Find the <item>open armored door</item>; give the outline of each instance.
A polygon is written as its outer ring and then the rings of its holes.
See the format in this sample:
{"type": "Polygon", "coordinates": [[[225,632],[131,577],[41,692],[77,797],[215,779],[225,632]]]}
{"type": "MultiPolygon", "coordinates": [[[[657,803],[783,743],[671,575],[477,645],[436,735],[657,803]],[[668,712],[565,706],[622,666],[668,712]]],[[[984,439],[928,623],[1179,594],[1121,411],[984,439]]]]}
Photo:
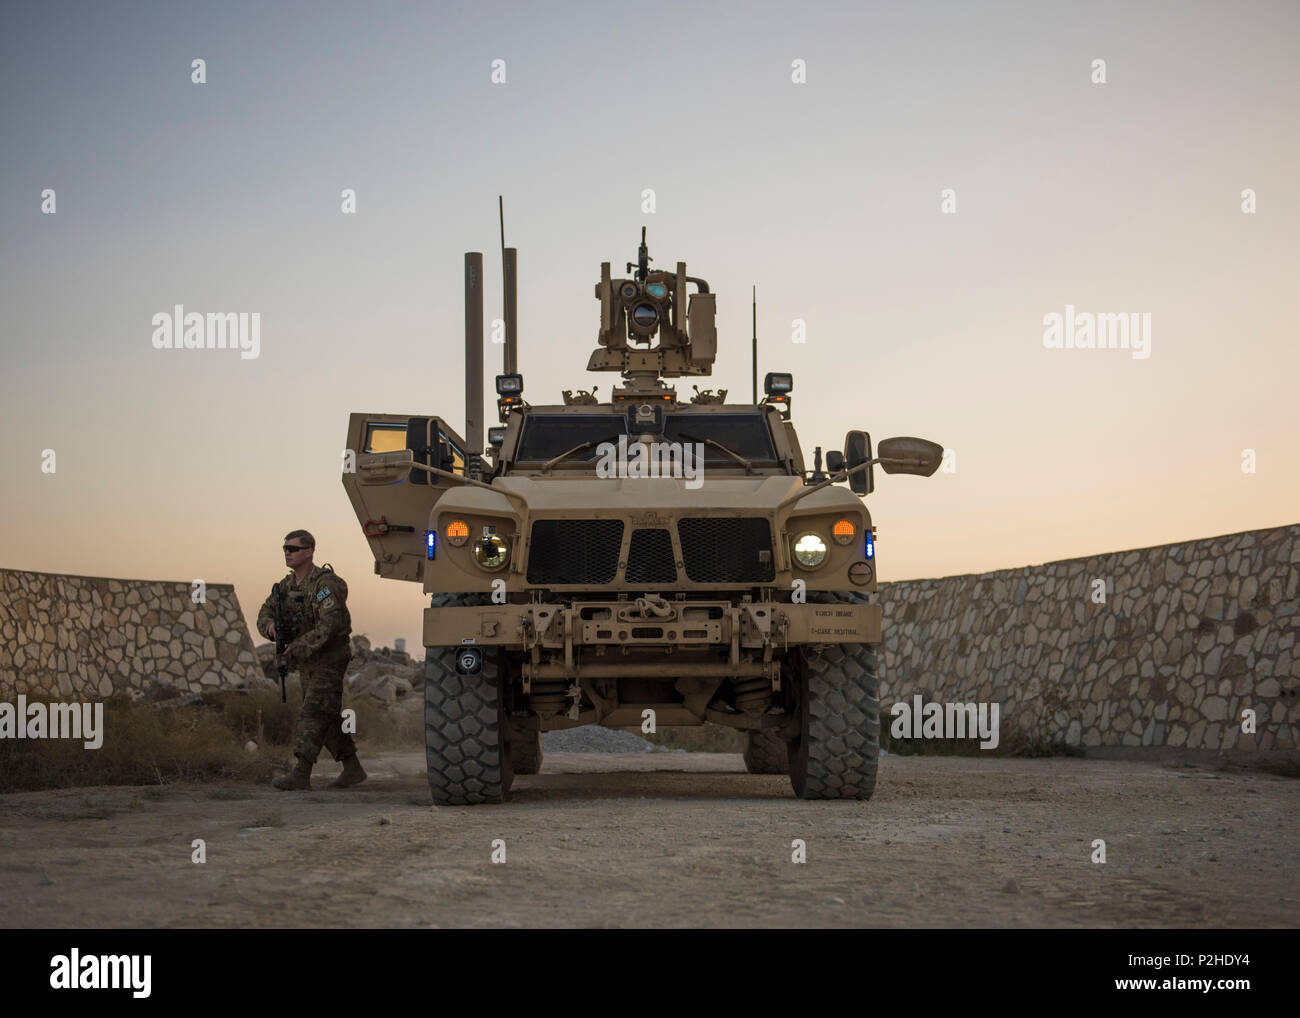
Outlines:
{"type": "Polygon", "coordinates": [[[412,462],[464,475],[468,458],[463,440],[442,418],[378,413],[355,413],[350,415],[346,449],[356,454],[345,461],[342,481],[373,553],[376,575],[421,583],[428,554],[427,531],[431,509],[445,491],[456,483],[415,468],[390,470],[384,467],[408,452],[412,462]]]}

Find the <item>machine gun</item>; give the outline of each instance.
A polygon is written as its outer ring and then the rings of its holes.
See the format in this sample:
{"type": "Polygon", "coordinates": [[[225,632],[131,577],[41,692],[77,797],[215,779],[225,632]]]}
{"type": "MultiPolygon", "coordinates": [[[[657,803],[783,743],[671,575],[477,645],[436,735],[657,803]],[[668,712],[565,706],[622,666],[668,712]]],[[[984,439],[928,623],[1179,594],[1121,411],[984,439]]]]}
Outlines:
{"type": "Polygon", "coordinates": [[[282,693],[282,703],[287,703],[286,682],[288,667],[283,658],[287,642],[284,630],[283,613],[281,607],[281,594],[280,585],[278,581],[273,587],[272,595],[274,608],[275,638],[276,648],[276,662],[282,693]]]}

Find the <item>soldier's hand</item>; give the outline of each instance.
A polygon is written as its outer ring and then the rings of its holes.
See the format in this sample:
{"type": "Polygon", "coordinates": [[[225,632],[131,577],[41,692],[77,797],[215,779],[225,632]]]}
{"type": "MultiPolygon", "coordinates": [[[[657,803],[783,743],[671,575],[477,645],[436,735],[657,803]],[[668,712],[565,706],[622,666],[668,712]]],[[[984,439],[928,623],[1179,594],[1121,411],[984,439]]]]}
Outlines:
{"type": "Polygon", "coordinates": [[[277,639],[276,632],[275,623],[268,623],[268,628],[269,639],[273,641],[277,639]]]}

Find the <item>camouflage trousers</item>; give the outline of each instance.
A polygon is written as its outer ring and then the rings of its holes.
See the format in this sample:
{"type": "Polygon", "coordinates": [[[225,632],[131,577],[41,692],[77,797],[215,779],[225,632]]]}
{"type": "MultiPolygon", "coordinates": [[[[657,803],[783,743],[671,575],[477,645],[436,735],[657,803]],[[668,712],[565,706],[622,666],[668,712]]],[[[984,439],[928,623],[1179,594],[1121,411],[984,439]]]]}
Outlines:
{"type": "Polygon", "coordinates": [[[356,754],[356,747],[351,735],[342,731],[342,698],[344,674],[351,656],[350,647],[338,651],[315,655],[298,667],[303,693],[303,703],[294,728],[294,755],[308,763],[314,763],[323,747],[338,761],[356,754]]]}

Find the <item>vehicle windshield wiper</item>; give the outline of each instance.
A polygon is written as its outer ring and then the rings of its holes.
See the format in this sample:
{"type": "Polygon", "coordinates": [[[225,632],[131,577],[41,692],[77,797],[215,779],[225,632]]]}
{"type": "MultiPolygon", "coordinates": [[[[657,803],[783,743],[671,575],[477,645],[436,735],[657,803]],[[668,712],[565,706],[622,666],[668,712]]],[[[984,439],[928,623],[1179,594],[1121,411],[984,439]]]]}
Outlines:
{"type": "Polygon", "coordinates": [[[752,462],[713,439],[696,437],[679,431],[677,436],[688,441],[700,443],[719,450],[737,462],[744,466],[747,474],[752,473],[753,467],[752,462]]]}
{"type": "Polygon", "coordinates": [[[541,466],[540,471],[547,472],[554,466],[571,456],[577,453],[598,445],[606,443],[613,444],[617,442],[619,435],[615,434],[605,438],[584,442],[552,458],[541,466]]]}

